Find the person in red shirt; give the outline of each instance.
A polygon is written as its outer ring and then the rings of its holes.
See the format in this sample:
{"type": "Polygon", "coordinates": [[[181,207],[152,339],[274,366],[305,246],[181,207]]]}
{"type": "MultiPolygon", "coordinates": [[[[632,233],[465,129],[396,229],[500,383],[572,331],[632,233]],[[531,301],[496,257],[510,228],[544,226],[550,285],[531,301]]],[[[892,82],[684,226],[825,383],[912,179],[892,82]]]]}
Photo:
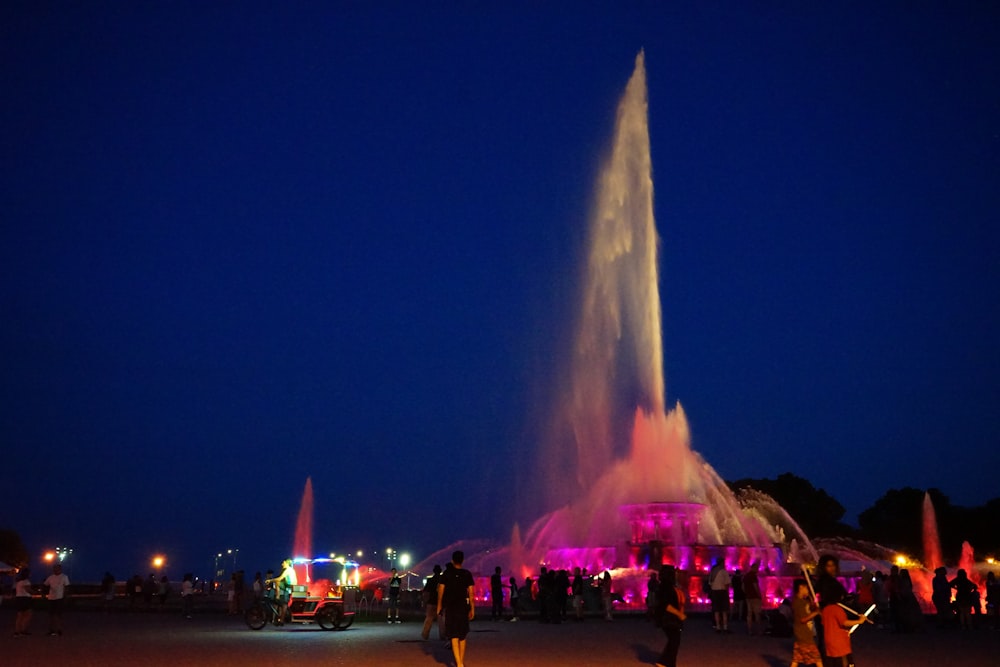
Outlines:
{"type": "Polygon", "coordinates": [[[850,636],[848,629],[853,626],[862,624],[867,621],[867,617],[863,614],[854,619],[848,619],[846,610],[838,604],[830,604],[822,609],[822,618],[824,634],[824,646],[826,656],[832,659],[829,664],[847,666],[849,662],[848,658],[852,652],[851,647],[850,636]]]}

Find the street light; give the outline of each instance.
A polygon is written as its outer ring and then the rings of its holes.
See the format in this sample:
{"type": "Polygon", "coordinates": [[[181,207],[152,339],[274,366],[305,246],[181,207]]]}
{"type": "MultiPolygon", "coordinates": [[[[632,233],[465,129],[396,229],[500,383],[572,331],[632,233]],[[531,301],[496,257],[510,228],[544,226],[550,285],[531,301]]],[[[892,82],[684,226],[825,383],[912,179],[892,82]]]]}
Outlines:
{"type": "Polygon", "coordinates": [[[407,569],[410,563],[410,557],[408,553],[400,554],[399,559],[400,566],[406,571],[406,589],[409,590],[410,586],[409,578],[410,574],[408,569],[407,569]]]}
{"type": "Polygon", "coordinates": [[[160,570],[164,566],[165,562],[165,557],[161,555],[157,555],[152,558],[151,563],[154,569],[160,570]]]}

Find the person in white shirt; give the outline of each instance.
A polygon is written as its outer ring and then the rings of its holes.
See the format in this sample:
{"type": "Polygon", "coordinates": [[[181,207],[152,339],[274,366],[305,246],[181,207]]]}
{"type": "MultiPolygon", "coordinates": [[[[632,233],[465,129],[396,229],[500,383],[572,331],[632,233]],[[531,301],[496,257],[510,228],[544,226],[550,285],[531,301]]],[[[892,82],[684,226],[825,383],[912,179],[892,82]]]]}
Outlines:
{"type": "Polygon", "coordinates": [[[45,579],[44,584],[47,589],[47,603],[49,618],[49,636],[61,636],[63,632],[62,612],[65,599],[70,582],[67,575],[62,572],[61,564],[57,563],[53,567],[53,572],[45,579]]]}
{"type": "Polygon", "coordinates": [[[32,614],[32,596],[30,576],[30,568],[24,567],[18,572],[15,587],[15,606],[16,612],[14,637],[19,637],[31,634],[28,630],[32,614]]]}

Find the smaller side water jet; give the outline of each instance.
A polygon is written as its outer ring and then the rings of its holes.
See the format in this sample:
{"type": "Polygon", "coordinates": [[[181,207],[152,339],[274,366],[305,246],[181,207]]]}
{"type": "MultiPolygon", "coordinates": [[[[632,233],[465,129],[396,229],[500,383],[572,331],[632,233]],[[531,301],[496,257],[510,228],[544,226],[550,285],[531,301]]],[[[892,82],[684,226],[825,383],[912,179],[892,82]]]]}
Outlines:
{"type": "Polygon", "coordinates": [[[297,519],[293,544],[293,558],[311,558],[313,554],[312,548],[313,498],[313,489],[311,477],[307,477],[297,519]]]}
{"type": "Polygon", "coordinates": [[[922,533],[924,553],[924,564],[927,570],[932,572],[943,564],[935,509],[929,492],[925,492],[923,501],[922,522],[922,533]]]}

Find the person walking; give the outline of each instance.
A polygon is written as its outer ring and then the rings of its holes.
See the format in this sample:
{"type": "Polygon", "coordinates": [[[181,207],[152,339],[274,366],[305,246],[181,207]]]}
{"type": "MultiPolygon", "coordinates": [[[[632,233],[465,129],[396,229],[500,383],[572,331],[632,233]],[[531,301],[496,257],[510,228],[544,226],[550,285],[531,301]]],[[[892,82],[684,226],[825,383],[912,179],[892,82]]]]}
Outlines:
{"type": "Polygon", "coordinates": [[[439,616],[443,608],[445,615],[445,626],[446,634],[451,643],[452,651],[456,661],[456,667],[463,667],[469,626],[475,615],[474,580],[470,572],[462,567],[464,560],[464,551],[456,550],[452,555],[452,567],[442,574],[438,586],[437,612],[439,616]]]}
{"type": "Polygon", "coordinates": [[[438,593],[437,589],[442,570],[440,565],[434,565],[432,576],[428,578],[422,591],[422,596],[425,606],[425,617],[421,635],[425,641],[429,639],[430,631],[433,624],[437,621],[438,629],[438,640],[445,640],[444,619],[439,616],[437,612],[438,593]]]}
{"type": "Polygon", "coordinates": [[[657,611],[659,618],[659,623],[665,634],[667,642],[656,663],[656,667],[676,667],[679,648],[684,620],[686,619],[685,609],[685,597],[683,593],[677,586],[675,568],[671,565],[664,565],[660,572],[657,594],[657,611]]]}
{"type": "Polygon", "coordinates": [[[47,601],[49,620],[49,636],[61,636],[63,632],[63,623],[62,618],[64,602],[70,582],[67,576],[63,573],[61,564],[57,563],[53,565],[53,571],[44,582],[47,592],[47,601]]]}

